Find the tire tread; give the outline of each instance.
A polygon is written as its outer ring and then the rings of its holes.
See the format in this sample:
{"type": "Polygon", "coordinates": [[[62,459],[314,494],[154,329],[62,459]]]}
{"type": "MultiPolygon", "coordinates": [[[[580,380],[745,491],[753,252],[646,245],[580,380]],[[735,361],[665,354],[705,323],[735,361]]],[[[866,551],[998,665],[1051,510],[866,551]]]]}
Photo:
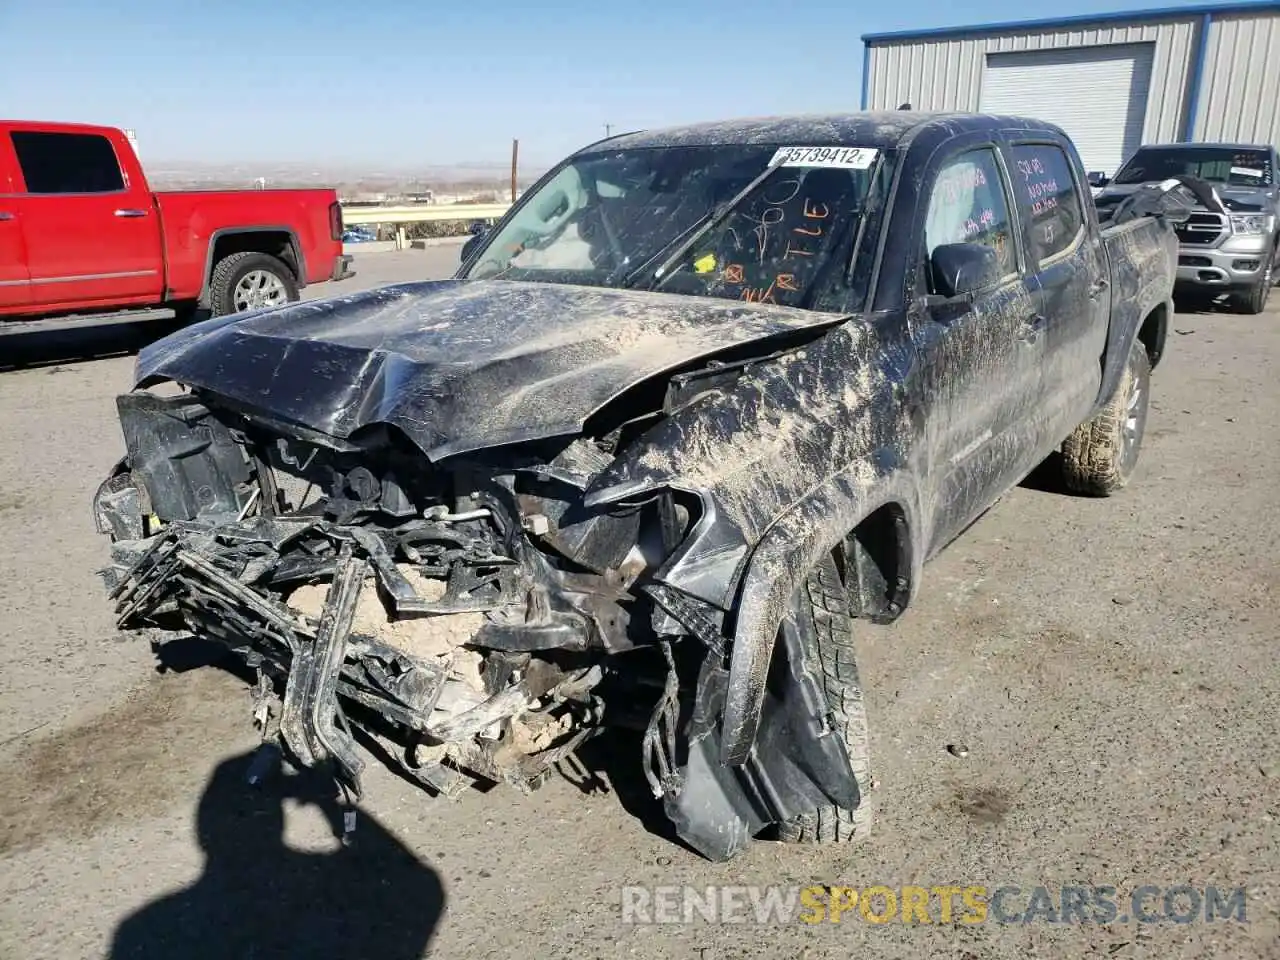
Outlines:
{"type": "Polygon", "coordinates": [[[787,842],[810,843],[845,843],[865,840],[870,834],[873,817],[870,801],[872,775],[870,761],[869,737],[862,686],[856,665],[853,623],[847,592],[833,559],[828,557],[811,572],[805,583],[805,594],[812,612],[817,642],[817,658],[834,733],[844,740],[859,789],[861,804],[853,810],[827,805],[778,825],[778,838],[787,842]]]}
{"type": "Polygon", "coordinates": [[[209,311],[211,316],[222,316],[236,313],[232,298],[236,275],[248,261],[261,260],[263,269],[272,269],[284,280],[289,300],[294,301],[298,299],[296,282],[292,271],[285,262],[274,256],[258,251],[244,251],[227,255],[217,262],[211,274],[209,284],[209,311]]]}
{"type": "Polygon", "coordinates": [[[1103,408],[1094,417],[1078,426],[1064,441],[1061,447],[1063,481],[1072,492],[1096,496],[1107,496],[1126,486],[1129,478],[1121,470],[1122,440],[1121,436],[1130,387],[1135,377],[1142,378],[1145,390],[1149,381],[1149,363],[1144,346],[1135,339],[1124,370],[1115,390],[1103,408]]]}

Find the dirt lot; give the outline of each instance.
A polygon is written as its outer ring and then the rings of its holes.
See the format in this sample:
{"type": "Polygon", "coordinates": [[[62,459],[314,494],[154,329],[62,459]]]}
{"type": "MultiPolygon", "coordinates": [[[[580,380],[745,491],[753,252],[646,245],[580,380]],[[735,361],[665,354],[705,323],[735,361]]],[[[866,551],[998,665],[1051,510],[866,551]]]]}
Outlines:
{"type": "MultiPolygon", "coordinates": [[[[30,332],[0,341],[0,361],[57,361],[0,374],[0,603],[7,612],[0,691],[0,955],[17,958],[342,956],[597,957],[1071,957],[1280,956],[1280,672],[1275,664],[1279,622],[1280,326],[1275,315],[1180,314],[1157,378],[1143,461],[1132,489],[1107,502],[1067,498],[1033,479],[1010,495],[926,571],[923,596],[897,627],[864,631],[862,657],[878,771],[876,834],[864,848],[795,848],[762,842],[728,865],[711,865],[669,841],[635,780],[638,755],[617,749],[585,757],[589,781],[567,777],[525,798],[503,788],[452,802],[432,799],[374,765],[354,847],[341,850],[330,836],[327,792],[305,777],[273,780],[259,793],[244,788],[245,757],[255,744],[246,685],[195,644],[157,653],[116,635],[94,571],[107,555],[88,514],[91,491],[122,450],[111,397],[128,387],[131,358],[73,359],[128,350],[159,327],[30,332]],[[1024,911],[1034,887],[1115,886],[1123,913],[1138,886],[1246,887],[1248,922],[873,924],[850,912],[837,924],[624,924],[620,907],[623,886],[815,884],[1021,887],[1004,912],[1024,911]],[[602,775],[613,789],[589,790],[602,775]]],[[[448,273],[457,259],[454,249],[362,256],[354,286],[448,273]]]]}

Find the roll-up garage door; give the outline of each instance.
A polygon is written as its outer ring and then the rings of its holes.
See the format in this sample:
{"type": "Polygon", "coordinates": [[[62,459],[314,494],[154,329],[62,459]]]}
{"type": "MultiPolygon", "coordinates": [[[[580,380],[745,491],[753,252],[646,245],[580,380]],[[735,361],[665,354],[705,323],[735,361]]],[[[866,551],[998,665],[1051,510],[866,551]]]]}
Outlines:
{"type": "Polygon", "coordinates": [[[1087,170],[1112,174],[1141,144],[1150,80],[1154,44],[1144,43],[988,54],[981,87],[980,108],[982,112],[1030,117],[1057,124],[1074,140],[1087,170]]]}

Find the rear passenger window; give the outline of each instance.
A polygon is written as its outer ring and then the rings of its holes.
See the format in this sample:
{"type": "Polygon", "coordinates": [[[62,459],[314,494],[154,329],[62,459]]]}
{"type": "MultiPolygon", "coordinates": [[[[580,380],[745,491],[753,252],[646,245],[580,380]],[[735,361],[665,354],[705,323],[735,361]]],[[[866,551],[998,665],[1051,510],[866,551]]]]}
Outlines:
{"type": "Polygon", "coordinates": [[[15,131],[10,134],[29,194],[67,194],[116,192],[124,189],[123,177],[113,147],[108,139],[100,135],[15,131]]]}
{"type": "Polygon", "coordinates": [[[996,249],[1005,276],[1016,271],[1009,212],[1001,171],[992,148],[981,148],[961,154],[946,162],[939,172],[931,193],[925,227],[926,258],[931,258],[937,247],[948,244],[967,243],[986,245],[996,249]]]}
{"type": "Polygon", "coordinates": [[[1029,212],[1031,223],[1031,252],[1033,259],[1042,262],[1064,251],[1074,244],[1083,227],[1083,215],[1071,165],[1064,151],[1058,146],[1049,144],[1017,145],[1012,150],[1015,199],[1019,207],[1029,212]]]}

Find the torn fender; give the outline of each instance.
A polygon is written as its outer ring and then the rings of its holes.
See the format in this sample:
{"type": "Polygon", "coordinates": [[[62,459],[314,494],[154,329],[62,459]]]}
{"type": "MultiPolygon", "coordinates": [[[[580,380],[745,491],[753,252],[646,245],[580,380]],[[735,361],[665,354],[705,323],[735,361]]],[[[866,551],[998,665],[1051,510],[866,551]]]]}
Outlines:
{"type": "Polygon", "coordinates": [[[917,583],[923,552],[919,537],[919,503],[916,485],[897,462],[869,486],[857,470],[846,471],[828,481],[770,527],[753,552],[747,564],[740,588],[727,688],[721,742],[721,762],[731,766],[741,765],[750,755],[760,721],[766,681],[778,631],[798,584],[825,553],[832,551],[864,519],[885,504],[894,503],[902,510],[911,540],[911,585],[917,583]]]}
{"type": "Polygon", "coordinates": [[[735,380],[719,383],[698,394],[646,432],[593,480],[584,499],[588,507],[651,495],[664,487],[694,493],[702,499],[702,518],[654,578],[725,610],[732,608],[738,580],[749,551],[777,519],[801,505],[820,481],[854,469],[869,482],[883,469],[881,451],[910,448],[915,429],[898,394],[906,366],[900,353],[887,344],[879,329],[852,322],[834,329],[812,343],[745,368],[735,380]]]}
{"type": "Polygon", "coordinates": [[[1103,242],[1110,265],[1111,299],[1110,321],[1100,387],[1094,410],[1100,409],[1110,398],[1119,384],[1132,345],[1147,318],[1158,313],[1152,339],[1156,360],[1162,351],[1168,317],[1174,316],[1174,305],[1169,295],[1176,270],[1178,245],[1176,236],[1166,222],[1159,218],[1146,217],[1103,231],[1103,242]]]}

